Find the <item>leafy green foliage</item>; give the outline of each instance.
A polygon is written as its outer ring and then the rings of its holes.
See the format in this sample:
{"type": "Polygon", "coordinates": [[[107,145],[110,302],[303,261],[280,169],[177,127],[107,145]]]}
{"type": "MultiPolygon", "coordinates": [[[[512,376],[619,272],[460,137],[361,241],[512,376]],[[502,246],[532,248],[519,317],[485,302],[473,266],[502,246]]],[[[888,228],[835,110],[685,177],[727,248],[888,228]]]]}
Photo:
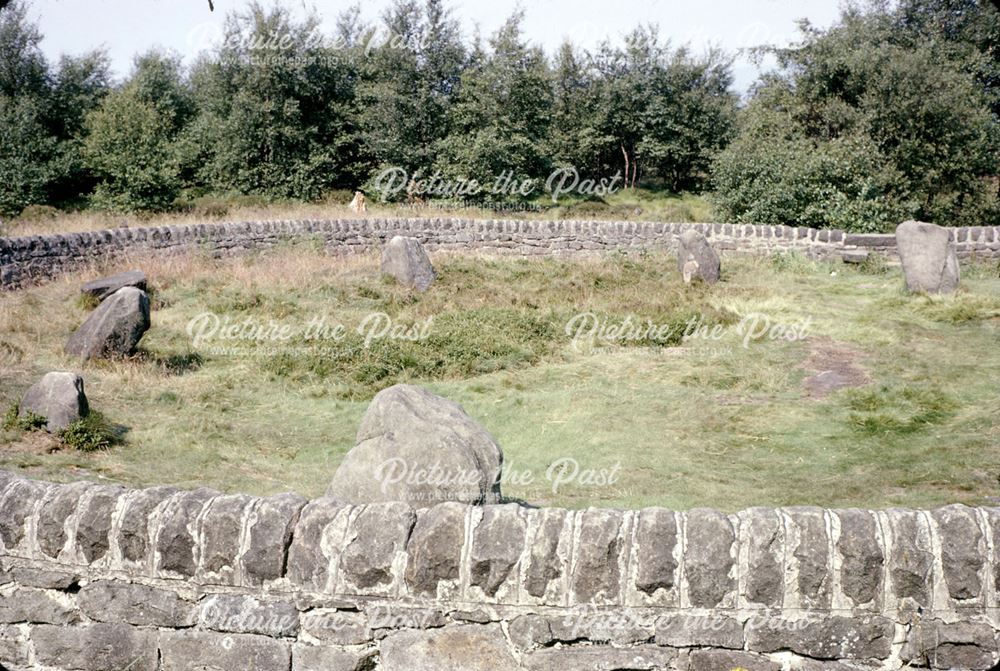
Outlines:
{"type": "Polygon", "coordinates": [[[65,444],[81,451],[92,451],[108,449],[121,442],[121,438],[113,425],[99,412],[91,410],[86,416],[72,423],[60,432],[60,437],[65,444]]]}
{"type": "MultiPolygon", "coordinates": [[[[960,31],[940,31],[932,17],[949,15],[948,3],[913,0],[894,10],[873,4],[867,11],[848,7],[838,24],[823,33],[803,24],[803,43],[789,49],[773,50],[782,69],[763,79],[741,120],[739,136],[720,156],[715,167],[716,196],[723,217],[732,221],[837,227],[859,231],[888,231],[905,218],[917,218],[945,225],[980,225],[1000,222],[996,176],[1000,170],[1000,122],[990,106],[995,106],[994,91],[982,81],[983,62],[991,56],[965,41],[960,31]]],[[[1000,19],[990,4],[964,2],[961,10],[970,17],[1000,19]]]]}
{"type": "Polygon", "coordinates": [[[47,423],[47,419],[45,417],[29,411],[22,416],[19,415],[19,407],[17,403],[13,403],[8,408],[4,416],[2,427],[6,430],[13,430],[32,431],[41,429],[45,427],[47,423]]]}

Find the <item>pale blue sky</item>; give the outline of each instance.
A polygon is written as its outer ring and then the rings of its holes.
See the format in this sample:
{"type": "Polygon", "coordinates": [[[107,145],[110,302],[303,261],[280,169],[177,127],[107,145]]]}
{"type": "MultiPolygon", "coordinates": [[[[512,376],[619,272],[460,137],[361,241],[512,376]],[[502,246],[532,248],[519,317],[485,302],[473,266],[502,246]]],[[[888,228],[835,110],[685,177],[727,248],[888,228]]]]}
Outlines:
{"type": "MultiPolygon", "coordinates": [[[[466,33],[470,35],[477,23],[484,34],[492,32],[520,5],[525,11],[524,28],[530,40],[540,44],[550,53],[567,37],[580,46],[591,47],[605,38],[616,39],[640,23],[653,22],[674,44],[689,43],[698,51],[714,44],[732,52],[763,43],[786,44],[796,37],[796,20],[806,18],[820,26],[828,26],[838,16],[839,0],[722,0],[697,2],[689,0],[454,0],[451,4],[466,33]]],[[[108,52],[117,75],[122,76],[128,72],[134,55],[156,45],[179,52],[190,63],[190,58],[219,32],[226,12],[246,6],[245,0],[215,0],[215,12],[209,12],[207,0],[33,0],[29,13],[38,20],[45,37],[43,48],[52,59],[63,53],[79,53],[102,44],[108,52]]],[[[311,2],[296,0],[283,3],[300,14],[308,7],[314,7],[327,25],[351,2],[330,0],[311,2]]],[[[738,57],[734,70],[738,90],[745,90],[757,76],[757,70],[746,57],[738,57]]],[[[376,19],[390,0],[368,0],[362,4],[365,18],[376,19]]]]}

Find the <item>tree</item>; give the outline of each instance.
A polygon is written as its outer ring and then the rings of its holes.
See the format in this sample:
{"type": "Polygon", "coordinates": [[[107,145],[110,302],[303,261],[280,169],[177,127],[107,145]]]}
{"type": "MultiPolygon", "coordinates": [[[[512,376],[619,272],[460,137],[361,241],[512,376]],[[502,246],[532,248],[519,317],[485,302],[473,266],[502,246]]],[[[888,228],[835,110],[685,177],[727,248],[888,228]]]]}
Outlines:
{"type": "MultiPolygon", "coordinates": [[[[738,139],[722,153],[716,165],[717,197],[723,217],[737,221],[839,226],[853,230],[886,231],[905,218],[918,218],[946,225],[981,225],[999,221],[1000,214],[995,177],[1000,171],[1000,127],[991,107],[991,94],[979,77],[981,61],[967,47],[946,43],[938,29],[919,40],[909,33],[915,24],[906,6],[898,10],[877,5],[847,8],[836,26],[821,32],[804,23],[802,44],[775,51],[780,69],[761,81],[745,113],[738,139]]],[[[993,8],[981,3],[975,10],[996,13],[993,8]]]]}

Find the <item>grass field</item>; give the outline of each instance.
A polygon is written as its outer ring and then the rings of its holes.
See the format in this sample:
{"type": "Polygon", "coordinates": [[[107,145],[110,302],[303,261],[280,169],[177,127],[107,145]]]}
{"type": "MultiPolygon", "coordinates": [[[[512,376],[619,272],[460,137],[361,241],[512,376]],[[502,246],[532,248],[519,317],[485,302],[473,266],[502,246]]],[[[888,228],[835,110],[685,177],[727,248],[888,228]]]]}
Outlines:
{"type": "MultiPolygon", "coordinates": [[[[136,485],[167,483],[264,494],[291,489],[318,496],[352,442],[360,418],[373,392],[398,381],[416,382],[459,402],[497,437],[507,459],[504,494],[538,504],[569,506],[711,506],[730,511],[753,505],[900,506],[925,507],[954,502],[995,504],[1000,498],[1000,283],[996,266],[966,268],[961,292],[947,299],[905,295],[898,269],[809,262],[795,255],[725,260],[723,281],[714,287],[683,287],[672,258],[657,253],[578,260],[500,260],[474,256],[435,255],[440,280],[425,295],[414,295],[379,278],[377,257],[330,258],[307,247],[290,246],[264,256],[217,261],[205,258],[132,260],[150,275],[154,323],[133,360],[83,366],[89,400],[123,436],[120,445],[92,452],[71,449],[47,434],[10,427],[0,432],[0,466],[55,480],[104,479],[136,485]],[[192,339],[190,321],[207,312],[232,324],[287,325],[294,336],[278,343],[192,339]],[[574,340],[565,331],[573,316],[590,312],[608,326],[652,322],[664,333],[574,340]],[[368,315],[386,313],[396,327],[427,336],[419,341],[366,337],[356,331],[368,315]],[[303,333],[320,319],[325,326],[344,325],[344,337],[317,342],[303,333]],[[690,323],[699,328],[695,337],[680,338],[690,323]],[[776,337],[757,332],[764,324],[767,317],[776,337]]],[[[6,408],[48,369],[82,370],[61,352],[64,341],[87,314],[77,286],[92,273],[0,296],[0,400],[6,408]]]]}

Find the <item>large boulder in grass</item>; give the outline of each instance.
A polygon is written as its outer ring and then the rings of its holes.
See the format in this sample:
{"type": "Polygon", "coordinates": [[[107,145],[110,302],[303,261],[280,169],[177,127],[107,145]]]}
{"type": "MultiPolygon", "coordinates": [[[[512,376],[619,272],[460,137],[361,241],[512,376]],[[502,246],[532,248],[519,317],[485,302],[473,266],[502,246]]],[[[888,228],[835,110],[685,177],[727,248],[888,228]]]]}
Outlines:
{"type": "Polygon", "coordinates": [[[426,507],[449,501],[476,504],[498,503],[500,496],[500,476],[503,460],[502,450],[493,437],[457,404],[417,386],[395,385],[380,392],[374,397],[360,423],[355,447],[349,451],[334,475],[327,491],[328,496],[352,502],[404,501],[415,507],[426,507]]]}
{"type": "Polygon", "coordinates": [[[394,236],[385,246],[382,251],[381,262],[381,273],[394,277],[400,283],[420,291],[424,291],[428,289],[435,279],[435,272],[431,263],[421,244],[415,237],[394,236]]]}
{"type": "Polygon", "coordinates": [[[95,358],[112,358],[124,356],[133,353],[143,334],[150,328],[150,315],[149,298],[145,292],[134,287],[124,287],[115,292],[101,303],[69,339],[65,347],[66,353],[87,360],[95,358]]]}
{"type": "Polygon", "coordinates": [[[123,287],[134,287],[143,291],[147,291],[147,278],[142,270],[130,270],[124,272],[96,279],[81,285],[81,293],[92,296],[100,302],[123,287]]]}
{"type": "Polygon", "coordinates": [[[88,414],[89,408],[82,377],[72,372],[49,372],[27,390],[18,406],[18,417],[25,418],[30,414],[46,418],[46,429],[53,433],[60,431],[88,414]]]}
{"type": "Polygon", "coordinates": [[[683,232],[678,239],[678,268],[682,275],[685,283],[689,284],[695,280],[700,280],[710,284],[718,281],[720,277],[720,259],[714,248],[710,245],[704,235],[692,229],[683,232]]]}
{"type": "Polygon", "coordinates": [[[959,286],[959,265],[954,243],[948,229],[933,224],[914,221],[906,221],[898,226],[895,233],[898,253],[902,264],[907,289],[912,292],[925,292],[931,294],[953,293],[959,286]]]}

